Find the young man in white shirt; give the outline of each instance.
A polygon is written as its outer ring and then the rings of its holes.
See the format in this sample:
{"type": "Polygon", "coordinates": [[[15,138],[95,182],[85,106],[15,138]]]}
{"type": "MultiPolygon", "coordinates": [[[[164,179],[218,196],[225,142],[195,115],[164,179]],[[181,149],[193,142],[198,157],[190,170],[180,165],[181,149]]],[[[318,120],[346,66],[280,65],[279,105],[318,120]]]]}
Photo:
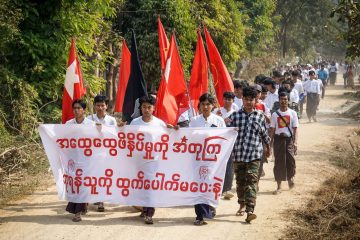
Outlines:
{"type": "MultiPolygon", "coordinates": [[[[234,176],[233,163],[231,156],[227,164],[224,182],[223,188],[223,192],[222,194],[225,200],[230,200],[235,195],[230,191],[232,188],[232,184],[234,176]]],[[[234,101],[235,96],[234,93],[230,92],[224,92],[223,97],[224,102],[224,106],[220,108],[216,108],[213,112],[224,119],[228,118],[231,114],[235,112],[235,110],[231,108],[234,101]]]]}
{"type": "MultiPolygon", "coordinates": [[[[77,100],[73,101],[72,106],[74,117],[73,119],[67,121],[66,124],[75,124],[90,125],[94,125],[96,124],[92,121],[86,118],[85,117],[86,103],[81,100],[77,100]]],[[[78,222],[82,220],[81,218],[81,214],[85,214],[87,211],[87,203],[79,203],[69,202],[66,208],[67,212],[75,214],[73,218],[72,219],[73,222],[78,222]]]]}
{"type": "Polygon", "coordinates": [[[244,81],[235,80],[233,81],[234,87],[234,92],[235,96],[233,106],[232,104],[232,108],[236,111],[237,111],[242,108],[243,104],[242,97],[243,99],[243,88],[247,86],[247,83],[244,81]]]}
{"type": "MultiPolygon", "coordinates": [[[[95,114],[93,114],[87,117],[89,120],[93,121],[98,125],[112,126],[116,126],[117,122],[115,118],[111,116],[108,115],[106,111],[107,111],[108,105],[108,100],[106,96],[102,95],[96,95],[94,99],[95,114]]],[[[98,212],[104,212],[105,210],[103,201],[98,203],[94,203],[98,205],[98,212]]]]}
{"type": "Polygon", "coordinates": [[[320,100],[321,91],[321,87],[320,82],[316,80],[316,75],[314,71],[309,71],[309,80],[304,83],[304,87],[306,98],[306,113],[310,123],[312,119],[316,122],[317,121],[316,116],[317,107],[318,107],[320,100]]]}
{"type": "Polygon", "coordinates": [[[266,105],[270,110],[270,111],[273,109],[275,101],[276,102],[278,102],[278,90],[275,85],[275,83],[271,78],[267,78],[266,80],[265,78],[264,84],[267,88],[268,89],[268,93],[264,101],[264,102],[266,105]]]}
{"type": "MultiPolygon", "coordinates": [[[[215,100],[210,94],[206,93],[200,96],[200,100],[199,109],[202,114],[191,118],[190,122],[189,127],[208,127],[206,128],[215,127],[226,127],[225,122],[222,117],[216,115],[211,112],[215,104],[215,100]]],[[[205,204],[197,204],[193,207],[195,207],[196,218],[193,225],[199,226],[207,224],[204,220],[204,218],[213,218],[215,215],[215,209],[209,205],[205,204]]]]}
{"type": "MultiPolygon", "coordinates": [[[[154,116],[153,115],[156,100],[153,96],[149,95],[150,96],[144,96],[139,99],[139,107],[141,114],[141,116],[136,118],[131,121],[130,125],[154,126],[161,127],[167,127],[167,124],[160,119],[154,116]]],[[[147,224],[153,224],[153,220],[152,218],[155,212],[155,208],[153,207],[143,207],[143,211],[141,215],[142,216],[144,217],[144,222],[147,224]]]]}
{"type": "Polygon", "coordinates": [[[116,126],[117,124],[117,122],[115,118],[107,114],[108,104],[108,99],[103,95],[97,95],[94,99],[94,103],[95,111],[96,113],[89,116],[87,118],[95,122],[95,123],[102,124],[108,126],[116,126]]]}
{"type": "Polygon", "coordinates": [[[274,194],[278,194],[281,193],[281,181],[287,181],[290,189],[294,187],[294,180],[296,165],[294,156],[296,155],[297,147],[297,130],[299,123],[298,118],[296,112],[289,108],[288,107],[288,102],[289,96],[286,92],[282,92],[279,94],[280,104],[280,109],[272,114],[272,118],[270,130],[271,145],[273,145],[274,154],[275,160],[274,169],[274,173],[275,179],[277,183],[277,188],[274,194]]]}

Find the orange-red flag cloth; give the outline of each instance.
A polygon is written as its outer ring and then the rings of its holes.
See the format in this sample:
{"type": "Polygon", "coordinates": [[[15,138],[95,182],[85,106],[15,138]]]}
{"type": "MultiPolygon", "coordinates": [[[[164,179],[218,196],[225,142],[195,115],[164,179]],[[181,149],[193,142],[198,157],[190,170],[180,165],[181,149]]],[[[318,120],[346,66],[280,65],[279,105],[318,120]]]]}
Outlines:
{"type": "Polygon", "coordinates": [[[176,125],[179,117],[183,112],[189,108],[189,103],[188,99],[186,86],[185,82],[183,69],[174,34],[173,34],[170,41],[170,47],[167,60],[164,74],[162,75],[162,79],[158,91],[156,104],[155,109],[155,116],[161,119],[165,122],[174,125],[176,125]]]}
{"type": "Polygon", "coordinates": [[[224,63],[211,37],[209,33],[205,27],[204,29],[206,42],[207,44],[208,53],[210,65],[210,69],[213,76],[214,82],[214,86],[216,93],[217,98],[220,105],[223,106],[223,93],[226,91],[234,91],[234,88],[232,80],[224,63]]]}
{"type": "Polygon", "coordinates": [[[62,104],[62,124],[69,120],[74,118],[72,107],[72,101],[79,99],[86,93],[86,89],[84,86],[83,81],[80,64],[76,52],[75,41],[76,40],[72,39],[66,73],[63,93],[62,104]]]}
{"type": "Polygon", "coordinates": [[[203,42],[200,30],[198,28],[198,39],[194,58],[192,68],[190,81],[189,86],[189,93],[192,105],[196,113],[198,112],[199,97],[204,93],[208,92],[208,62],[203,42]]]}
{"type": "Polygon", "coordinates": [[[168,51],[169,51],[169,45],[170,45],[164,29],[160,19],[160,16],[158,16],[158,32],[159,44],[160,56],[161,66],[161,70],[164,71],[166,63],[168,51]]]}
{"type": "Polygon", "coordinates": [[[131,69],[131,54],[126,44],[126,40],[123,40],[122,47],[121,59],[121,63],[119,69],[119,78],[116,99],[114,112],[122,112],[125,95],[126,90],[128,83],[129,78],[131,69]]]}

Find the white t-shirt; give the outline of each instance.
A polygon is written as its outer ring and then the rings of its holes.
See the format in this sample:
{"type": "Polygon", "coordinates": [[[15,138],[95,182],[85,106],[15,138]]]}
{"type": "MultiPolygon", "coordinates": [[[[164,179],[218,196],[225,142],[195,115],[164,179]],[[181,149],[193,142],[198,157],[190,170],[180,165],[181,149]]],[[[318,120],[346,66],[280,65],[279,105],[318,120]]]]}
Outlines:
{"type": "Polygon", "coordinates": [[[161,119],[160,119],[154,116],[153,115],[151,121],[147,122],[144,122],[142,118],[142,116],[141,116],[137,118],[136,118],[131,121],[130,125],[140,125],[151,126],[155,126],[166,127],[165,121],[164,123],[161,119]]]}
{"type": "Polygon", "coordinates": [[[236,111],[240,110],[243,106],[243,100],[238,98],[235,96],[233,106],[232,104],[232,108],[236,111]]]}
{"type": "Polygon", "coordinates": [[[294,89],[295,89],[297,90],[299,94],[304,93],[304,90],[302,81],[301,81],[299,78],[295,84],[294,82],[294,89]]]}
{"type": "Polygon", "coordinates": [[[335,72],[336,73],[337,72],[337,68],[334,64],[334,66],[332,65],[329,67],[329,71],[330,73],[335,72]]]}
{"type": "Polygon", "coordinates": [[[288,102],[293,103],[297,103],[298,105],[299,101],[299,94],[298,92],[294,87],[290,93],[290,101],[288,102]]]}
{"type": "Polygon", "coordinates": [[[217,115],[217,113],[220,109],[221,115],[221,117],[224,119],[228,118],[234,111],[235,113],[235,111],[232,107],[230,111],[228,111],[223,107],[220,108],[218,108],[214,109],[212,113],[217,115]]]}
{"type": "Polygon", "coordinates": [[[95,122],[95,123],[99,123],[107,126],[117,126],[117,122],[115,118],[106,114],[104,118],[98,118],[97,114],[91,114],[93,115],[89,115],[87,118],[95,122]]]}
{"type": "MultiPolygon", "coordinates": [[[[275,128],[275,134],[280,135],[278,134],[285,133],[289,138],[291,135],[283,120],[280,118],[276,112],[275,111],[272,115],[271,123],[270,127],[273,128],[275,128]]],[[[299,125],[298,117],[296,112],[293,110],[289,108],[287,108],[289,109],[285,112],[280,111],[280,108],[278,111],[280,114],[288,124],[288,125],[292,132],[293,132],[293,128],[297,128],[299,125]]]]}
{"type": "Polygon", "coordinates": [[[320,81],[318,81],[315,79],[311,80],[309,80],[304,83],[304,89],[306,94],[313,93],[321,94],[321,88],[320,81]]]}
{"type": "Polygon", "coordinates": [[[65,124],[78,124],[89,125],[93,125],[91,124],[95,125],[95,122],[90,120],[91,119],[85,118],[84,119],[81,123],[77,123],[75,118],[72,119],[67,121],[65,124]]]}
{"type": "Polygon", "coordinates": [[[269,90],[267,95],[263,102],[265,103],[267,107],[271,110],[273,107],[274,103],[279,101],[278,92],[277,88],[276,91],[273,93],[272,94],[269,90]]]}
{"type": "Polygon", "coordinates": [[[212,113],[211,113],[209,117],[205,120],[205,119],[202,114],[191,118],[190,122],[189,127],[226,127],[225,120],[224,122],[223,118],[212,113]]]}

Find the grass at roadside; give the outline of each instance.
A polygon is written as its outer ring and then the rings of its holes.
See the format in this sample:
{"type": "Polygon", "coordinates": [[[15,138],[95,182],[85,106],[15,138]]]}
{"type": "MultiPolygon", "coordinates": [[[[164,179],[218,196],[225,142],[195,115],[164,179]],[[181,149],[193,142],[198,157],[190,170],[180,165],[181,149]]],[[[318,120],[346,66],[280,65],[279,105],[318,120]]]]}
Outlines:
{"type": "Polygon", "coordinates": [[[27,142],[26,140],[19,138],[9,138],[0,145],[0,207],[12,201],[20,198],[27,194],[31,193],[37,189],[42,185],[47,184],[47,179],[53,178],[48,172],[49,165],[43,150],[41,146],[33,142],[27,142]]]}
{"type": "Polygon", "coordinates": [[[281,239],[356,239],[360,239],[360,146],[360,131],[356,130],[351,138],[347,139],[347,144],[337,145],[331,160],[341,171],[333,176],[323,183],[321,187],[315,194],[314,198],[307,203],[306,207],[293,212],[293,224],[288,229],[287,234],[281,239]]]}

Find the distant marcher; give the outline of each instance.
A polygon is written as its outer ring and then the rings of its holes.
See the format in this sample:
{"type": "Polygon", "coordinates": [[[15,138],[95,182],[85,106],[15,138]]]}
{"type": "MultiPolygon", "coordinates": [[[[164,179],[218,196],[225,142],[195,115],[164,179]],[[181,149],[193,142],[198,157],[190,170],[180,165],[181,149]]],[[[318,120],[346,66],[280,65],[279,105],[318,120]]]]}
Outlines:
{"type": "Polygon", "coordinates": [[[321,92],[321,88],[320,83],[316,80],[316,76],[314,71],[309,71],[309,80],[304,83],[304,88],[306,96],[306,113],[310,123],[311,121],[312,120],[317,121],[316,114],[320,99],[321,92]]]}
{"type": "Polygon", "coordinates": [[[330,85],[335,85],[337,74],[337,70],[338,72],[336,65],[336,63],[334,62],[332,62],[329,68],[329,73],[330,85]]]}

